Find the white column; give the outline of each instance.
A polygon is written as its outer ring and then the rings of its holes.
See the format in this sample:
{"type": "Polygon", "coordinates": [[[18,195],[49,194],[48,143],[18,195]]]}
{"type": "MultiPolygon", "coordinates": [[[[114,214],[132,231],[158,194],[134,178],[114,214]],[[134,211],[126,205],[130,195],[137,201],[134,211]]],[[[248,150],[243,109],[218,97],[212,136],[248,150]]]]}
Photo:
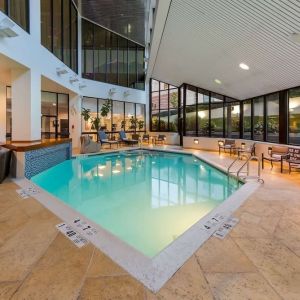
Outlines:
{"type": "Polygon", "coordinates": [[[0,143],[5,143],[6,139],[6,86],[2,84],[0,84],[0,143]]]}
{"type": "Polygon", "coordinates": [[[80,95],[71,93],[69,96],[69,111],[70,109],[69,116],[69,123],[70,129],[69,127],[70,136],[72,139],[72,147],[73,149],[80,148],[80,144],[81,126],[81,97],[80,95]]]}
{"type": "Polygon", "coordinates": [[[39,44],[41,43],[41,11],[40,4],[41,6],[40,0],[31,0],[29,1],[30,13],[30,34],[31,36],[34,40],[36,42],[39,44]]]}
{"type": "Polygon", "coordinates": [[[26,70],[14,69],[11,71],[12,85],[12,141],[35,141],[41,139],[41,74],[34,70],[26,70]]]}

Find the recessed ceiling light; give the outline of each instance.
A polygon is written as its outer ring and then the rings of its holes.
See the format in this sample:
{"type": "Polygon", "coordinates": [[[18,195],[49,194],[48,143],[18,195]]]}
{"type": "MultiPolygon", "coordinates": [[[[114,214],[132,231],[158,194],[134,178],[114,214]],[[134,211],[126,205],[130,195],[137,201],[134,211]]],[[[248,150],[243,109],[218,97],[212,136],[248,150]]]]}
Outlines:
{"type": "Polygon", "coordinates": [[[239,66],[241,69],[245,70],[249,70],[250,69],[249,66],[244,63],[240,63],[239,66]]]}
{"type": "Polygon", "coordinates": [[[296,43],[300,43],[300,33],[293,33],[289,35],[290,40],[296,43]]]}
{"type": "Polygon", "coordinates": [[[215,79],[214,82],[218,84],[222,84],[221,80],[217,79],[215,79]]]}

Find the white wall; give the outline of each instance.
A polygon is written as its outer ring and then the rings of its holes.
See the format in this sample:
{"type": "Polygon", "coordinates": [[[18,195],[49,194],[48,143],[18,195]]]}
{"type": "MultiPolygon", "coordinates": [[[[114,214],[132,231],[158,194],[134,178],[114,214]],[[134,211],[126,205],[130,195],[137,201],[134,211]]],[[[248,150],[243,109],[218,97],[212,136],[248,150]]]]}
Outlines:
{"type": "Polygon", "coordinates": [[[166,136],[166,139],[165,143],[169,145],[179,145],[180,143],[180,138],[178,133],[172,132],[149,132],[150,136],[159,136],[157,135],[161,134],[166,136]]]}

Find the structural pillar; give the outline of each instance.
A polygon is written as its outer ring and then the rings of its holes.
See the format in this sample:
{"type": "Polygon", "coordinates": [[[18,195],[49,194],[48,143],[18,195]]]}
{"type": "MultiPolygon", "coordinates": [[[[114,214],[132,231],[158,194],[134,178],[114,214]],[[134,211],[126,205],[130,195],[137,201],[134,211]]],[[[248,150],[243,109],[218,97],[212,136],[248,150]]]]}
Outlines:
{"type": "Polygon", "coordinates": [[[12,141],[17,142],[17,141],[22,142],[39,141],[41,138],[41,74],[34,70],[28,70],[14,69],[11,71],[12,85],[12,141]]]}

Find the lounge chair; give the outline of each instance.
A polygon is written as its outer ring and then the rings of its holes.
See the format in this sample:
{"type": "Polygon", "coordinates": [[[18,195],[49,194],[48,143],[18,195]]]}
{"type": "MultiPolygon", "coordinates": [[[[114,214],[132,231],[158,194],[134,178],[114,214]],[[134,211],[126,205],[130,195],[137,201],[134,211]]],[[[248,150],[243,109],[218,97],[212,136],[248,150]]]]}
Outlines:
{"type": "Polygon", "coordinates": [[[289,151],[288,147],[284,146],[274,146],[268,148],[268,152],[269,156],[267,157],[266,158],[263,152],[262,155],[262,169],[264,169],[264,161],[266,160],[271,162],[271,168],[273,168],[273,163],[276,162],[280,162],[281,168],[281,174],[283,170],[283,160],[288,158],[289,151]]]}
{"type": "Polygon", "coordinates": [[[255,155],[255,143],[254,143],[251,145],[247,147],[246,148],[244,143],[242,143],[242,147],[238,148],[238,156],[240,156],[242,154],[250,154],[251,156],[255,155]]]}
{"type": "Polygon", "coordinates": [[[287,161],[289,165],[289,173],[291,173],[292,169],[300,170],[300,149],[294,148],[289,147],[287,159],[287,161]]]}
{"type": "Polygon", "coordinates": [[[120,137],[120,141],[128,145],[131,145],[138,144],[139,141],[135,139],[128,139],[126,136],[126,135],[125,131],[120,131],[119,133],[120,137]]]}
{"type": "Polygon", "coordinates": [[[157,139],[155,139],[155,144],[162,143],[160,144],[164,144],[165,140],[166,140],[166,136],[164,135],[158,135],[157,139]]]}
{"type": "Polygon", "coordinates": [[[99,132],[98,130],[98,137],[101,144],[101,145],[105,144],[109,144],[111,149],[112,145],[117,145],[118,148],[119,142],[117,141],[109,140],[105,132],[100,130],[99,132]]]}
{"type": "Polygon", "coordinates": [[[150,141],[150,137],[149,134],[143,134],[142,138],[142,142],[147,142],[149,145],[150,141]]]}
{"type": "Polygon", "coordinates": [[[91,153],[95,153],[100,151],[101,147],[102,146],[98,143],[93,141],[91,137],[87,135],[84,135],[80,137],[81,145],[80,153],[82,154],[91,153]]]}
{"type": "Polygon", "coordinates": [[[236,151],[236,145],[235,140],[231,139],[225,139],[225,141],[220,140],[218,141],[219,151],[219,155],[221,154],[221,150],[223,150],[225,154],[227,149],[228,151],[229,149],[230,155],[235,151],[236,151]]]}

